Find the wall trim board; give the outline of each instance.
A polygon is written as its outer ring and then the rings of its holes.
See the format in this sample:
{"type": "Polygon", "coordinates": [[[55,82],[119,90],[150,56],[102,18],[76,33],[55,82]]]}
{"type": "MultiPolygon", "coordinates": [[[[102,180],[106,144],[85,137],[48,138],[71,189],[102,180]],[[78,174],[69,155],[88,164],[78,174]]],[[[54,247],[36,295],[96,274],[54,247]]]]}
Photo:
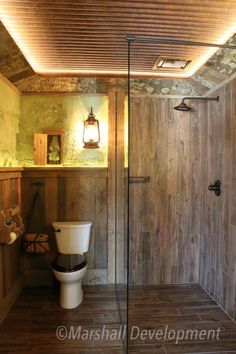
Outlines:
{"type": "Polygon", "coordinates": [[[19,95],[21,95],[21,91],[12,83],[2,74],[0,72],[0,79],[9,87],[16,93],[19,95]]]}
{"type": "MultiPolygon", "coordinates": [[[[131,93],[131,98],[139,98],[139,97],[143,98],[148,97],[146,98],[150,98],[167,99],[181,99],[185,96],[190,96],[188,95],[170,95],[165,95],[145,93],[131,93]]],[[[126,94],[126,98],[128,97],[126,94]]]]}
{"type": "Polygon", "coordinates": [[[207,288],[204,287],[200,285],[203,290],[207,293],[207,296],[208,294],[210,298],[217,303],[217,304],[226,315],[236,324],[236,319],[233,318],[222,306],[213,296],[207,289],[207,288]]]}
{"type": "Polygon", "coordinates": [[[236,77],[236,72],[229,78],[228,78],[225,80],[221,82],[217,85],[211,89],[206,92],[203,96],[203,97],[208,96],[215,92],[217,90],[229,83],[231,81],[235,79],[236,77]]]}
{"type": "Polygon", "coordinates": [[[95,177],[93,178],[105,177],[105,179],[108,175],[108,169],[106,168],[94,168],[72,167],[74,168],[62,167],[58,168],[48,167],[41,168],[37,167],[28,167],[23,169],[23,177],[30,177],[34,178],[38,177],[38,178],[42,177],[46,178],[65,177],[95,177]]]}
{"type": "MultiPolygon", "coordinates": [[[[73,97],[84,96],[107,96],[107,92],[101,93],[81,93],[61,92],[22,92],[21,95],[22,97],[27,96],[75,96],[73,97]]],[[[173,99],[177,98],[177,99],[187,95],[179,95],[181,94],[175,95],[171,95],[151,94],[151,95],[147,93],[131,93],[131,97],[146,97],[144,96],[151,97],[156,97],[166,99],[170,98],[173,99]]]]}
{"type": "Polygon", "coordinates": [[[53,177],[78,177],[76,176],[85,177],[91,177],[89,176],[98,177],[108,177],[108,168],[106,167],[89,168],[79,167],[11,167],[13,168],[5,167],[0,167],[0,180],[9,179],[24,177],[44,177],[48,178],[53,177]]]}
{"type": "Polygon", "coordinates": [[[5,173],[8,172],[20,172],[24,170],[24,168],[22,167],[0,167],[0,173],[5,172],[5,173]]]}
{"type": "Polygon", "coordinates": [[[49,166],[40,166],[26,167],[22,167],[22,170],[27,171],[66,171],[90,171],[90,172],[107,170],[107,167],[72,167],[60,166],[54,167],[47,165],[49,166]]]}
{"type": "Polygon", "coordinates": [[[17,299],[21,293],[23,289],[24,283],[24,278],[22,274],[15,282],[12,288],[1,302],[0,305],[0,325],[6,317],[8,313],[11,309],[17,299]]]}
{"type": "Polygon", "coordinates": [[[26,92],[24,91],[20,94],[23,96],[76,96],[74,97],[83,96],[95,96],[99,97],[103,96],[107,96],[107,94],[106,92],[102,93],[87,93],[63,92],[36,92],[38,91],[26,92]]]}

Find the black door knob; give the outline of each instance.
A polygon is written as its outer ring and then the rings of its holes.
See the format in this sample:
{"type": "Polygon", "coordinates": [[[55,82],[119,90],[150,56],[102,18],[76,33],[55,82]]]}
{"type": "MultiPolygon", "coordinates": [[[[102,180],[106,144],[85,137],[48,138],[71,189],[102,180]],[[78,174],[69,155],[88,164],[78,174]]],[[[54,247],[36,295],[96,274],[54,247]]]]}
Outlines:
{"type": "Polygon", "coordinates": [[[220,180],[216,180],[215,183],[208,186],[208,190],[210,191],[214,191],[216,196],[220,196],[221,192],[221,182],[220,180]]]}

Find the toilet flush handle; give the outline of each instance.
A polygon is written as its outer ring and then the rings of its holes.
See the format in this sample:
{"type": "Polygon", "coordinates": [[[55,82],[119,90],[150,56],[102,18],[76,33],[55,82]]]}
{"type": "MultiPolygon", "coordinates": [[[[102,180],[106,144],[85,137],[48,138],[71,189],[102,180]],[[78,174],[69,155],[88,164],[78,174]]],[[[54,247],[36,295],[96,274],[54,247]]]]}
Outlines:
{"type": "Polygon", "coordinates": [[[61,230],[59,229],[54,229],[54,232],[57,233],[61,232],[61,230]]]}

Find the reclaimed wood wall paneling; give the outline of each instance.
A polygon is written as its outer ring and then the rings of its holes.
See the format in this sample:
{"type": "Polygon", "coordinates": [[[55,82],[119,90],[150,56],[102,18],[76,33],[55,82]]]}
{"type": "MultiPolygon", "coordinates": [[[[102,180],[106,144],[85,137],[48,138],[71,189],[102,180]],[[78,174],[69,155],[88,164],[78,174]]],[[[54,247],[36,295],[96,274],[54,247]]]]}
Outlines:
{"type": "Polygon", "coordinates": [[[133,97],[131,103],[131,138],[130,147],[131,151],[130,166],[130,176],[151,176],[151,181],[146,184],[130,184],[130,276],[132,284],[188,283],[198,281],[199,250],[201,204],[201,163],[202,159],[201,148],[201,122],[202,106],[198,103],[193,105],[193,112],[177,112],[172,109],[179,101],[171,99],[165,99],[145,97],[133,97]]]}
{"type": "Polygon", "coordinates": [[[125,237],[125,231],[126,227],[125,218],[127,210],[124,209],[127,202],[125,195],[125,188],[127,183],[127,179],[125,179],[125,168],[124,163],[125,159],[124,140],[124,122],[125,114],[124,110],[125,104],[125,95],[124,88],[115,86],[116,87],[111,87],[108,93],[109,109],[109,138],[108,161],[108,281],[112,283],[116,282],[122,284],[125,280],[125,244],[127,241],[125,237]]]}
{"type": "Polygon", "coordinates": [[[203,193],[201,225],[200,264],[200,283],[233,318],[236,319],[236,213],[236,170],[235,168],[236,154],[236,80],[235,79],[224,86],[212,93],[213,96],[220,95],[220,100],[219,104],[214,104],[210,102],[204,104],[203,129],[202,133],[203,141],[203,187],[206,191],[208,184],[212,183],[217,179],[222,180],[222,195],[218,198],[213,193],[207,192],[203,193]]]}
{"type": "MultiPolygon", "coordinates": [[[[6,298],[8,294],[13,287],[15,283],[21,275],[21,241],[19,237],[13,244],[9,245],[0,245],[0,302],[6,298]]],[[[15,205],[21,205],[21,197],[20,186],[21,172],[13,171],[6,171],[2,170],[0,173],[0,210],[7,208],[13,207],[15,205]]]]}
{"type": "MultiPolygon", "coordinates": [[[[41,278],[40,283],[52,283],[52,275],[49,267],[53,260],[56,254],[56,246],[54,237],[51,226],[52,222],[57,220],[66,221],[79,220],[93,222],[91,237],[90,248],[87,256],[89,269],[107,269],[107,169],[101,169],[94,174],[93,171],[86,170],[81,170],[81,177],[78,169],[67,171],[66,169],[45,171],[41,169],[26,169],[23,173],[22,187],[23,201],[23,217],[28,215],[36,187],[31,184],[37,181],[43,182],[40,188],[40,192],[47,228],[51,236],[52,246],[52,252],[46,255],[39,255],[33,259],[31,255],[24,255],[24,269],[26,277],[26,282],[31,283],[37,273],[41,278]]],[[[34,219],[36,226],[39,222],[39,218],[34,219]]]]}

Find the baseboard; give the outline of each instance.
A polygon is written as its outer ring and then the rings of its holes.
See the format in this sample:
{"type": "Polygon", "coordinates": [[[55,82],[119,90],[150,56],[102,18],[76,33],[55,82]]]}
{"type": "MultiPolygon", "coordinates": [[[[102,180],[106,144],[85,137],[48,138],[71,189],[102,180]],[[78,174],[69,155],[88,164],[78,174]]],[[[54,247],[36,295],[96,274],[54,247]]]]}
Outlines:
{"type": "Polygon", "coordinates": [[[208,297],[211,297],[213,301],[215,301],[217,304],[228,317],[235,323],[236,323],[236,318],[233,318],[226,310],[214,297],[207,288],[206,289],[203,285],[199,284],[202,289],[210,296],[208,297]]]}
{"type": "Polygon", "coordinates": [[[4,297],[0,303],[0,325],[6,317],[8,313],[11,309],[18,297],[21,293],[24,285],[24,279],[22,274],[15,282],[13,286],[6,296],[4,297]]]}

